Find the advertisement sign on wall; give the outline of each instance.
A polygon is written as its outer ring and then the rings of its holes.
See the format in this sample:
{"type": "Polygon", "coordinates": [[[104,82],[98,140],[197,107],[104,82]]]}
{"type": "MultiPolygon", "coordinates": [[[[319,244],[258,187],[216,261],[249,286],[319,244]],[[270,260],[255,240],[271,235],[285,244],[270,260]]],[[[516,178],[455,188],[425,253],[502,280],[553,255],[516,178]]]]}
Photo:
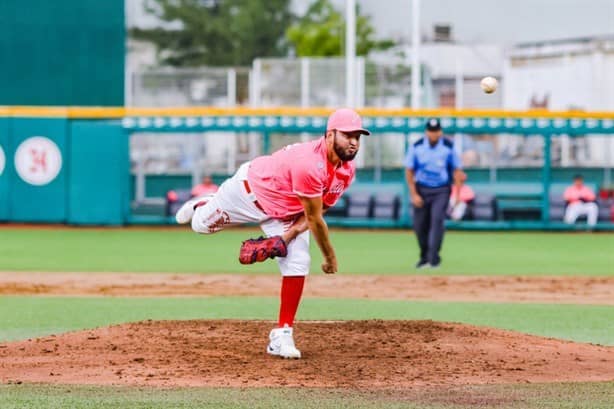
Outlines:
{"type": "Polygon", "coordinates": [[[45,185],[54,180],[61,170],[62,164],[62,158],[61,153],[58,147],[54,142],[47,138],[42,136],[35,136],[27,139],[22,142],[17,149],[15,155],[15,166],[17,173],[23,181],[32,185],[39,186],[45,185]]]}

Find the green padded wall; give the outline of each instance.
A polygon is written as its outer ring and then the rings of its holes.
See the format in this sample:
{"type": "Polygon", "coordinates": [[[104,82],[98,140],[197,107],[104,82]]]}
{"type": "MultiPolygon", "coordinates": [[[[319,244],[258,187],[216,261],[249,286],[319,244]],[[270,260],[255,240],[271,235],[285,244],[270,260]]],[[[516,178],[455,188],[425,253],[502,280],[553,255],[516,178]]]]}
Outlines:
{"type": "Polygon", "coordinates": [[[72,224],[107,224],[122,225],[129,213],[129,139],[118,121],[108,121],[76,120],[71,122],[70,131],[70,140],[68,192],[68,222],[72,224]]]}
{"type": "Polygon", "coordinates": [[[9,200],[8,202],[9,192],[8,190],[9,182],[8,168],[12,162],[8,156],[9,132],[9,125],[10,123],[8,118],[0,118],[0,221],[4,221],[8,220],[9,200]]]}
{"type": "Polygon", "coordinates": [[[11,221],[22,222],[66,222],[67,172],[67,127],[68,121],[64,118],[13,118],[11,128],[11,135],[7,159],[15,164],[8,167],[9,185],[9,216],[11,221]],[[18,165],[22,173],[18,173],[18,165]]]}
{"type": "Polygon", "coordinates": [[[57,1],[41,0],[0,0],[0,90],[0,105],[75,105],[122,106],[124,101],[124,66],[125,44],[124,0],[61,0],[57,1]]]}

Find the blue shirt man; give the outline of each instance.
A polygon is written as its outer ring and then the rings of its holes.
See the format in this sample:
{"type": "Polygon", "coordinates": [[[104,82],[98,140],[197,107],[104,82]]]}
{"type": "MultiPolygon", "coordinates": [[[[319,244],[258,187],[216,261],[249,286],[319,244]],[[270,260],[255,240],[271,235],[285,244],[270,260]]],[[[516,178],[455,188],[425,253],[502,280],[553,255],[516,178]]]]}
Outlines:
{"type": "Polygon", "coordinates": [[[439,119],[433,118],[427,120],[425,136],[409,147],[405,160],[406,178],[413,207],[413,224],[420,248],[420,258],[416,266],[417,268],[438,267],[442,261],[439,254],[445,230],[444,226],[446,211],[450,198],[451,186],[452,182],[460,186],[464,175],[461,169],[461,164],[459,156],[454,150],[452,142],[444,137],[439,119]]]}
{"type": "Polygon", "coordinates": [[[451,185],[453,170],[461,168],[460,159],[454,150],[452,141],[442,137],[433,145],[432,146],[426,138],[422,138],[412,145],[408,151],[404,163],[406,168],[414,170],[414,178],[416,183],[422,186],[434,188],[451,185]]]}

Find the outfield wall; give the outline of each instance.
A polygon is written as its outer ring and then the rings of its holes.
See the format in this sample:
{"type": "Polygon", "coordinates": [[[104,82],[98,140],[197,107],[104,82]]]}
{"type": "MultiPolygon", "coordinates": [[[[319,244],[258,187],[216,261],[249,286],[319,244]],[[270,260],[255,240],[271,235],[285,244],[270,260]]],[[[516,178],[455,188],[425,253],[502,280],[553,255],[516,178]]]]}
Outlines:
{"type": "Polygon", "coordinates": [[[60,223],[116,225],[124,224],[129,215],[129,177],[128,138],[119,120],[85,120],[62,118],[37,118],[0,118],[0,145],[4,158],[4,169],[0,171],[0,221],[39,223],[60,223]]]}

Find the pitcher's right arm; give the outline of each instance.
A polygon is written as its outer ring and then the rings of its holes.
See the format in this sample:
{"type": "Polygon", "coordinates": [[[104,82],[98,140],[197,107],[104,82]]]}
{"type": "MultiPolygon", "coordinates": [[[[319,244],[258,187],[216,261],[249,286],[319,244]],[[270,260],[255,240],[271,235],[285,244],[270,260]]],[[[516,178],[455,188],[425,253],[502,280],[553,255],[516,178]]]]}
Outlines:
{"type": "Polygon", "coordinates": [[[321,196],[315,197],[308,197],[298,196],[304,208],[305,219],[310,230],[323,255],[324,261],[322,265],[323,272],[330,274],[336,273],[338,269],[336,255],[329,238],[329,232],[328,227],[323,217],[323,205],[321,196]]]}

